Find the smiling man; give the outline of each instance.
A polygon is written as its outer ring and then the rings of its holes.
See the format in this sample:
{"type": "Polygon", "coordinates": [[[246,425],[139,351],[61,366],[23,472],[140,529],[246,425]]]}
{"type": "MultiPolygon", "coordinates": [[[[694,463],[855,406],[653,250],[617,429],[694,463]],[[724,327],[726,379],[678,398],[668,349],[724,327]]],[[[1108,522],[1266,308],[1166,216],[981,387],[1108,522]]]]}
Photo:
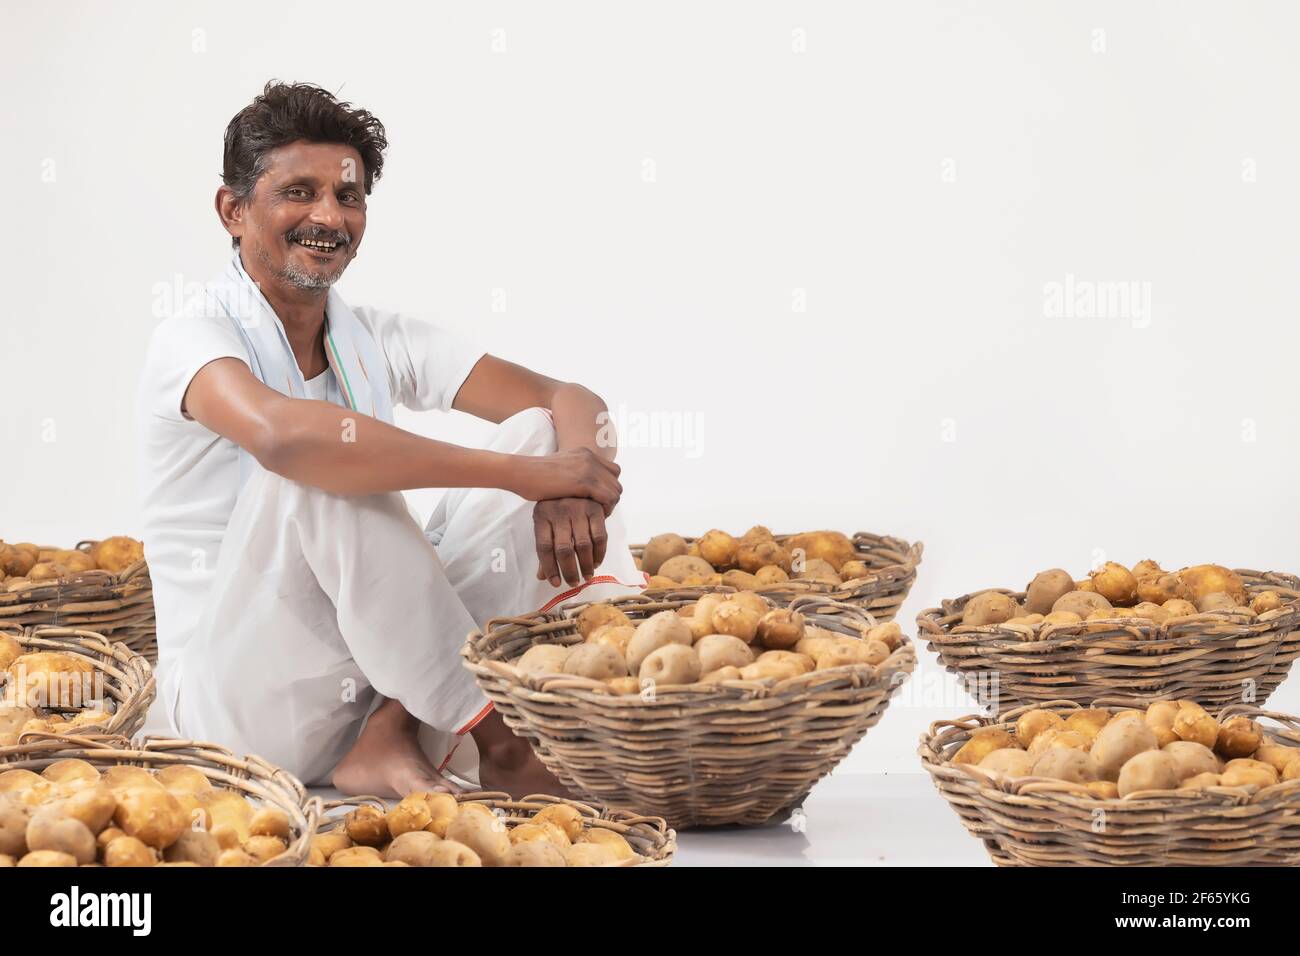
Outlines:
{"type": "Polygon", "coordinates": [[[594,393],[490,355],[427,322],[345,304],[334,285],[358,253],[365,235],[368,197],[381,174],[387,138],[379,119],[313,85],[272,83],[228,124],[216,212],[235,249],[223,276],[153,333],[138,398],[142,502],[158,622],[160,709],[174,733],[260,755],[313,783],[331,782],[346,793],[402,794],[417,789],[454,788],[444,770],[488,788],[520,793],[559,786],[488,706],[458,657],[466,635],[490,617],[526,613],[580,595],[593,600],[642,586],[614,513],[621,494],[618,466],[597,418],[607,407],[594,393]],[[422,437],[393,426],[396,405],[418,410],[458,410],[498,424],[487,448],[466,448],[422,437]],[[416,523],[399,492],[424,487],[449,489],[424,530],[416,523]]]}

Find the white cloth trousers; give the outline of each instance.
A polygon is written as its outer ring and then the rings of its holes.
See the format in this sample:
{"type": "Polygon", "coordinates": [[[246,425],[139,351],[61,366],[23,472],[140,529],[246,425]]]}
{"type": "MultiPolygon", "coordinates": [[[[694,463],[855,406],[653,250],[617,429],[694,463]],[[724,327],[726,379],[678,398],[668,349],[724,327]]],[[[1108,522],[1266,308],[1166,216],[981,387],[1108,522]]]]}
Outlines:
{"type": "MultiPolygon", "coordinates": [[[[488,704],[458,656],[468,634],[492,617],[523,614],[570,599],[593,600],[639,591],[646,578],[635,568],[618,514],[609,518],[607,556],[593,581],[567,591],[538,580],[531,503],[502,490],[450,490],[423,533],[399,493],[343,497],[261,470],[243,488],[228,526],[203,620],[172,672],[161,675],[161,699],[169,702],[172,727],[184,738],[218,743],[240,754],[255,753],[310,783],[324,783],[355,740],[379,696],[396,699],[426,726],[420,737],[432,760],[467,780],[478,780],[472,747],[448,764],[449,757],[488,704]]],[[[489,449],[541,456],[557,450],[549,412],[534,408],[519,413],[498,426],[489,449]]]]}

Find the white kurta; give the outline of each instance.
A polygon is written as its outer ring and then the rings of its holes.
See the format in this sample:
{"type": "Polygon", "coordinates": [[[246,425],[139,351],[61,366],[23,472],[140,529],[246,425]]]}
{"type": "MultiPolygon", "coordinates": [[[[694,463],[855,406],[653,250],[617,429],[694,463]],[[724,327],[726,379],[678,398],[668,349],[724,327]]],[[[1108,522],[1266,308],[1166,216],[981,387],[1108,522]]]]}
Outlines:
{"type": "MultiPolygon", "coordinates": [[[[436,511],[425,534],[413,520],[401,495],[337,496],[261,470],[242,489],[227,528],[216,573],[199,626],[174,665],[161,675],[160,699],[175,701],[169,716],[180,736],[223,744],[239,753],[256,753],[311,783],[324,782],[355,740],[378,695],[396,699],[427,726],[421,737],[432,760],[467,780],[478,780],[472,746],[455,746],[485,711],[486,702],[458,657],[467,635],[492,617],[522,614],[560,601],[597,599],[638,590],[645,579],[634,566],[618,514],[610,519],[607,558],[579,595],[538,580],[531,502],[495,489],[452,490],[436,511]]],[[[489,448],[535,456],[555,452],[555,433],[547,412],[532,408],[499,425],[489,448]]]]}

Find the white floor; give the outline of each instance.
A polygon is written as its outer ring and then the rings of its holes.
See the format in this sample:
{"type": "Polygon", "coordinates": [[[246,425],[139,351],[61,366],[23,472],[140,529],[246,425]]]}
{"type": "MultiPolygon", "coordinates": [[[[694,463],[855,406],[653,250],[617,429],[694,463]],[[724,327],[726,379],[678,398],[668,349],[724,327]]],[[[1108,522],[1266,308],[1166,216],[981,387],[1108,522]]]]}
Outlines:
{"type": "MultiPolygon", "coordinates": [[[[954,813],[934,789],[927,774],[916,773],[895,774],[835,774],[819,783],[806,802],[802,819],[797,815],[784,823],[755,829],[698,830],[679,833],[674,866],[991,866],[989,859],[979,842],[965,832],[954,813]]],[[[327,790],[313,790],[327,799],[336,794],[327,790]]]]}

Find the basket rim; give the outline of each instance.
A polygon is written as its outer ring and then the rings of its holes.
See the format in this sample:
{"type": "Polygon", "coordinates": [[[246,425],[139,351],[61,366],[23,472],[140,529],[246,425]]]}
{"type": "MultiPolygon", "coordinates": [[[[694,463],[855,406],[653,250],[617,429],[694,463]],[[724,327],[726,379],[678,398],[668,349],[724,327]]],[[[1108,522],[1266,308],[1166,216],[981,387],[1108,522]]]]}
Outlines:
{"type": "Polygon", "coordinates": [[[942,601],[940,606],[925,609],[917,615],[918,639],[923,637],[932,648],[955,646],[986,647],[992,650],[1038,654],[1084,646],[1095,647],[1100,640],[1112,645],[1140,647],[1149,652],[1164,645],[1181,650],[1214,642],[1227,641],[1285,631],[1300,623],[1300,578],[1283,572],[1262,572],[1245,569],[1232,569],[1257,590],[1274,590],[1278,587],[1296,592],[1296,596],[1274,611],[1262,612],[1273,617],[1246,622],[1236,619],[1236,612],[1226,609],[1213,610],[1157,622],[1151,619],[1119,617],[1094,621],[1043,626],[1038,640],[1029,641],[998,624],[975,626],[954,634],[961,621],[943,622],[978,594],[993,592],[1023,600],[1027,592],[1001,588],[986,588],[942,601]],[[1171,626],[1185,627],[1202,625],[1206,628],[1175,634],[1168,633],[1171,626]],[[1114,622],[1114,630],[1088,631],[1089,626],[1114,622]],[[1260,580],[1267,584],[1252,584],[1249,580],[1260,580]]]}
{"type": "MultiPolygon", "coordinates": [[[[475,803],[506,811],[508,820],[528,821],[548,805],[565,805],[575,807],[583,817],[584,831],[596,827],[622,833],[638,828],[656,843],[656,856],[642,856],[641,862],[633,863],[624,861],[606,866],[612,868],[662,867],[671,864],[676,852],[676,832],[663,817],[642,814],[596,802],[584,801],[547,794],[528,794],[517,799],[503,791],[474,790],[452,795],[458,804],[475,803]],[[510,815],[517,810],[532,811],[526,816],[510,815]]],[[[373,795],[357,795],[323,802],[318,833],[326,833],[343,824],[344,815],[329,816],[333,811],[350,806],[372,805],[386,812],[397,802],[373,795]]]]}
{"type": "MultiPolygon", "coordinates": [[[[528,630],[549,624],[554,633],[570,632],[578,610],[591,604],[646,605],[647,614],[684,606],[701,596],[655,599],[636,594],[598,601],[572,602],[550,612],[536,612],[518,617],[491,619],[483,630],[472,631],[460,651],[465,665],[478,679],[499,681],[509,693],[528,692],[538,700],[618,707],[638,711],[694,705],[739,704],[757,701],[793,701],[825,689],[828,684],[859,688],[864,694],[886,689],[895,690],[910,676],[916,665],[915,649],[909,636],[901,632],[900,645],[879,665],[860,663],[814,671],[781,680],[768,678],[758,681],[743,680],[656,686],[653,699],[647,701],[639,694],[614,694],[603,681],[569,675],[523,675],[510,662],[490,660],[480,654],[479,645],[507,626],[528,630]]],[[[869,613],[854,605],[810,597],[798,599],[788,607],[819,623],[813,625],[853,636],[841,627],[846,617],[857,622],[859,640],[867,629],[877,626],[869,613]],[[799,609],[810,606],[835,608],[833,614],[805,613],[799,609]]],[[[732,588],[710,587],[707,593],[734,593],[732,588]]]]}
{"type": "MultiPolygon", "coordinates": [[[[1050,778],[1030,776],[1000,780],[967,765],[955,765],[942,757],[941,749],[976,730],[990,727],[1013,728],[1017,717],[1031,710],[1050,709],[1056,713],[1103,709],[1115,712],[1146,707],[1155,702],[1187,698],[1141,698],[1113,696],[1099,698],[1086,706],[1066,699],[1024,705],[994,716],[971,714],[960,718],[936,721],[921,735],[917,753],[929,774],[972,784],[982,799],[1009,802],[1039,799],[1052,803],[1059,802],[1074,808],[1107,808],[1131,810],[1164,810],[1175,804],[1180,808],[1227,811],[1231,808],[1285,800],[1287,806],[1300,806],[1300,778],[1256,789],[1217,787],[1199,790],[1141,791],[1122,797],[1099,797],[1087,793],[1084,786],[1050,778]],[[945,735],[951,738],[936,746],[945,735]]],[[[1281,732],[1262,727],[1272,742],[1282,736],[1300,749],[1300,718],[1246,704],[1231,704],[1220,709],[1215,715],[1217,721],[1232,716],[1272,719],[1290,729],[1281,732]]]]}
{"type": "MultiPolygon", "coordinates": [[[[118,572],[112,572],[101,569],[94,569],[76,573],[65,580],[34,582],[28,587],[15,591],[9,591],[4,586],[8,581],[0,581],[0,604],[29,604],[35,592],[48,589],[54,591],[56,600],[63,589],[78,588],[86,589],[86,593],[93,593],[95,589],[108,591],[129,584],[139,584],[143,590],[151,590],[152,585],[147,558],[142,558],[118,572]],[[11,601],[8,595],[18,595],[11,601]]],[[[84,539],[68,550],[89,551],[100,539],[84,539]]]]}
{"type": "Polygon", "coordinates": [[[149,735],[132,739],[120,734],[41,734],[40,749],[27,754],[7,756],[0,751],[0,773],[20,769],[44,768],[61,759],[80,759],[97,766],[101,763],[138,766],[156,770],[164,766],[191,766],[203,773],[216,786],[238,791],[286,812],[299,832],[282,853],[258,865],[272,867],[301,866],[306,859],[311,840],[319,826],[323,803],[319,797],[309,796],[303,784],[289,772],[255,755],[237,756],[229,748],[216,744],[162,736],[149,735]]]}
{"type": "MultiPolygon", "coordinates": [[[[89,629],[44,625],[22,627],[12,624],[0,624],[0,633],[13,638],[23,647],[70,654],[87,658],[93,667],[116,685],[117,694],[108,694],[116,703],[116,707],[103,724],[84,725],[89,731],[97,727],[108,734],[135,733],[143,725],[148,710],[156,698],[157,685],[152,666],[145,657],[122,643],[112,641],[100,633],[89,629]]],[[[28,735],[19,735],[17,744],[0,748],[0,763],[5,759],[3,755],[26,747],[23,741],[28,735]]],[[[62,708],[45,707],[49,711],[62,712],[62,708]]]]}

